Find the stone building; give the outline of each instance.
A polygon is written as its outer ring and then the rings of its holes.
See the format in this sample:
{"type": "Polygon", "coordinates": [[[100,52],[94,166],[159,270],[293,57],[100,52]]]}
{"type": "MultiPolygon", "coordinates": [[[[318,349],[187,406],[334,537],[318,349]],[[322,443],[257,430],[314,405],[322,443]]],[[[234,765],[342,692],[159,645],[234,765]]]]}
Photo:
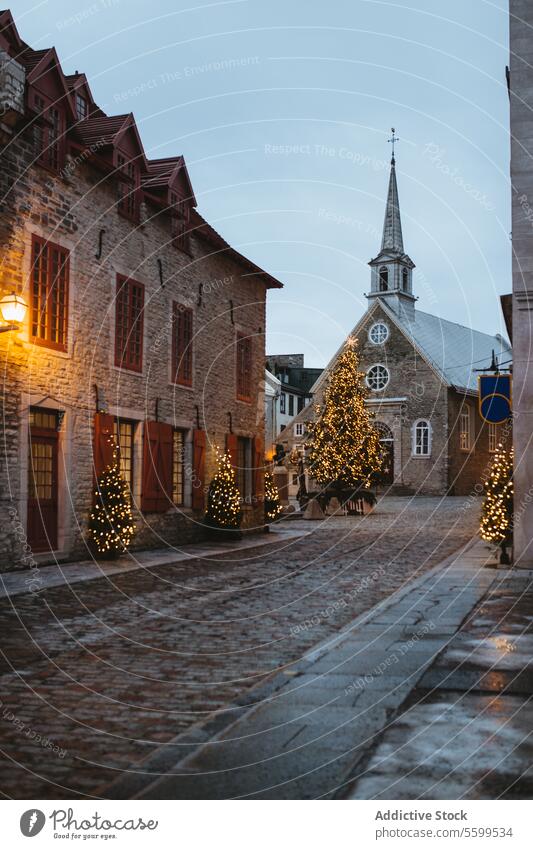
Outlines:
{"type": "Polygon", "coordinates": [[[107,116],[94,102],[88,81],[82,73],[64,74],[54,48],[34,50],[22,40],[8,11],[0,14],[0,142],[1,146],[0,297],[14,289],[28,302],[27,317],[18,332],[0,333],[2,372],[2,457],[0,469],[0,566],[9,568],[46,560],[87,556],[87,523],[94,496],[95,475],[109,462],[114,437],[119,449],[121,469],[131,491],[137,529],[135,547],[176,545],[199,537],[207,484],[214,471],[216,446],[230,449],[243,500],[244,528],[263,527],[264,400],[263,393],[266,290],[282,285],[234,249],[200,216],[183,157],[151,160],[145,154],[133,115],[107,116]]]}
{"type": "MultiPolygon", "coordinates": [[[[369,391],[368,403],[375,415],[375,426],[379,429],[385,459],[384,468],[385,485],[396,493],[445,494],[474,494],[500,437],[499,426],[489,426],[482,421],[478,410],[476,369],[489,365],[494,350],[501,363],[511,361],[511,347],[501,335],[492,336],[416,309],[416,294],[413,288],[413,262],[404,249],[394,156],[391,167],[381,247],[377,256],[370,261],[371,281],[367,310],[349,334],[358,340],[361,364],[369,391]]],[[[314,405],[309,405],[289,423],[280,439],[293,459],[305,449],[305,422],[313,415],[314,405]]],[[[311,389],[314,401],[320,403],[329,374],[344,344],[311,389]]],[[[295,473],[293,462],[289,471],[295,473]]]]}
{"type": "Polygon", "coordinates": [[[530,365],[533,336],[533,139],[532,131],[533,99],[533,6],[526,0],[510,0],[510,106],[512,210],[512,271],[513,285],[512,308],[512,326],[514,355],[513,370],[513,437],[515,452],[514,486],[515,490],[514,547],[514,563],[520,567],[533,568],[533,370],[530,365]]]}

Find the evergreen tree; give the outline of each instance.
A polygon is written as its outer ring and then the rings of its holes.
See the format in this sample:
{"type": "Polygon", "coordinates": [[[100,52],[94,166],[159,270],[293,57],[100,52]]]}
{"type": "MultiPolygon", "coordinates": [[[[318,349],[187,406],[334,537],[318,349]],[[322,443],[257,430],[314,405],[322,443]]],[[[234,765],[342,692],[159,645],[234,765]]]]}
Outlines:
{"type": "Polygon", "coordinates": [[[126,550],[131,542],[135,529],[128,487],[121,475],[117,449],[115,446],[112,462],[98,477],[95,495],[95,505],[90,515],[89,528],[89,535],[93,542],[98,553],[110,556],[114,556],[126,550]]]}
{"type": "Polygon", "coordinates": [[[204,522],[211,527],[229,530],[238,530],[240,526],[242,517],[241,504],[241,497],[236,482],[235,472],[231,464],[230,454],[226,452],[217,456],[218,468],[216,473],[210,484],[208,493],[207,509],[204,522]]]}
{"type": "Polygon", "coordinates": [[[280,501],[279,490],[275,484],[273,475],[270,471],[265,471],[264,480],[264,496],[265,518],[267,522],[272,522],[280,515],[282,508],[280,501]]]}
{"type": "Polygon", "coordinates": [[[310,438],[307,447],[308,451],[307,458],[311,476],[323,487],[332,484],[342,488],[355,489],[360,486],[370,486],[382,467],[382,455],[378,433],[372,423],[373,414],[364,404],[368,392],[364,380],[364,374],[359,371],[359,360],[356,340],[349,339],[329,378],[322,406],[315,405],[315,420],[307,425],[310,438]]]}
{"type": "Polygon", "coordinates": [[[480,526],[480,536],[485,540],[502,546],[502,556],[505,552],[505,546],[511,542],[512,536],[513,510],[513,449],[507,451],[500,442],[497,448],[490,470],[488,479],[485,483],[480,526]]]}

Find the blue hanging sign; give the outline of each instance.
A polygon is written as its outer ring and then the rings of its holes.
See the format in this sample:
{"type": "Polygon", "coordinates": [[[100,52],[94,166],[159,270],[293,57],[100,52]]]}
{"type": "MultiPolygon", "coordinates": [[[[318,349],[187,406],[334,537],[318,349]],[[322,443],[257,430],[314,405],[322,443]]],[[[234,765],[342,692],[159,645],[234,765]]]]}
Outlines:
{"type": "Polygon", "coordinates": [[[478,376],[479,400],[479,409],[481,417],[487,422],[498,424],[508,420],[512,413],[512,383],[510,374],[484,374],[478,376]]]}

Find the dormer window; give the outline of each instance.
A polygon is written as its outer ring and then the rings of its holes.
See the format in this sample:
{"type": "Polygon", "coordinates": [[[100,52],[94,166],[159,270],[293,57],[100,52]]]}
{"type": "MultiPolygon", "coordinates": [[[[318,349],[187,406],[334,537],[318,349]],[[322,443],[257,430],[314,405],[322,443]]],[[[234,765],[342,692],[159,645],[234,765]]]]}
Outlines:
{"type": "Polygon", "coordinates": [[[386,266],[382,266],[379,270],[379,291],[384,292],[388,291],[388,269],[386,266]]]}
{"type": "Polygon", "coordinates": [[[189,231],[190,225],[190,211],[189,207],[184,200],[180,199],[175,193],[170,193],[171,217],[171,224],[172,242],[175,247],[187,253],[190,253],[190,235],[189,231]]]}
{"type": "Polygon", "coordinates": [[[76,110],[76,114],[78,121],[85,120],[88,116],[88,104],[87,99],[82,95],[76,92],[75,100],[76,110]]]}
{"type": "Polygon", "coordinates": [[[118,209],[121,214],[134,221],[138,221],[139,205],[139,166],[134,162],[126,159],[124,155],[117,153],[117,160],[118,190],[118,209]]]}
{"type": "Polygon", "coordinates": [[[63,111],[56,105],[52,106],[43,96],[35,94],[34,99],[34,108],[40,114],[34,126],[34,138],[38,163],[56,172],[64,165],[65,118],[63,111]]]}
{"type": "Polygon", "coordinates": [[[402,288],[404,292],[408,292],[409,274],[407,268],[403,268],[402,271],[402,288]]]}

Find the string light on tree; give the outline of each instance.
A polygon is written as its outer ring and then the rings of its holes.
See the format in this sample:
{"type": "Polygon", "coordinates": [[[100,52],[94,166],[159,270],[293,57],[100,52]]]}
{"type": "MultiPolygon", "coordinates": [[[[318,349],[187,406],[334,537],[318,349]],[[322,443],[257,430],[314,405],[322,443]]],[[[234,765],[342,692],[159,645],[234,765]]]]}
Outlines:
{"type": "Polygon", "coordinates": [[[497,448],[484,489],[484,494],[480,527],[480,536],[486,541],[500,545],[502,549],[502,557],[501,562],[508,562],[505,549],[512,539],[513,515],[513,449],[508,450],[500,443],[497,448]]]}
{"type": "Polygon", "coordinates": [[[236,482],[236,478],[229,453],[222,453],[217,450],[217,471],[209,486],[207,508],[205,519],[206,524],[215,528],[237,530],[240,526],[242,517],[241,498],[236,482]]]}
{"type": "Polygon", "coordinates": [[[371,484],[381,469],[383,461],[379,435],[372,422],[373,415],[364,404],[368,391],[364,381],[364,375],[359,369],[358,344],[356,338],[350,337],[330,376],[325,392],[323,407],[315,405],[315,421],[308,423],[309,441],[307,459],[311,475],[322,487],[333,483],[344,488],[366,487],[371,484]]]}
{"type": "Polygon", "coordinates": [[[128,485],[121,476],[118,450],[115,444],[111,464],[99,475],[95,492],[95,505],[90,515],[89,528],[89,535],[95,546],[98,553],[111,556],[124,552],[130,544],[135,532],[135,528],[131,506],[128,485]]]}
{"type": "Polygon", "coordinates": [[[266,522],[272,522],[279,516],[282,511],[282,506],[280,502],[280,498],[279,491],[274,481],[274,478],[271,472],[265,470],[264,483],[264,496],[265,516],[266,522]]]}

